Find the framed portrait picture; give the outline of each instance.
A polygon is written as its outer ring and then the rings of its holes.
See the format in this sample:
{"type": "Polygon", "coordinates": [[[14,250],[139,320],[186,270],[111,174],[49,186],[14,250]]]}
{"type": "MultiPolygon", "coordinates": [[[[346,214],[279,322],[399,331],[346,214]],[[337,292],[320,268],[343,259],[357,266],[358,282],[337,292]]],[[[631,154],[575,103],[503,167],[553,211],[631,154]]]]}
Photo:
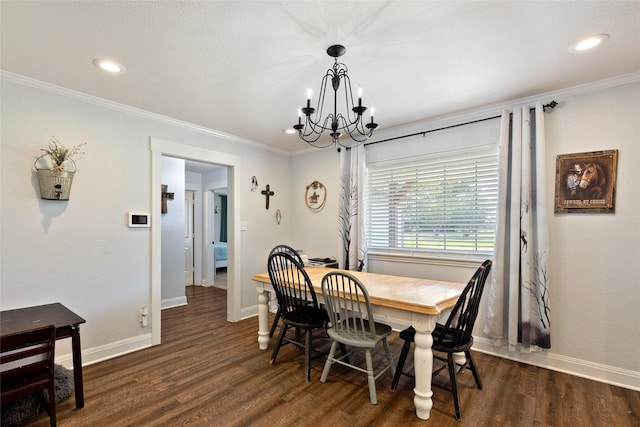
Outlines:
{"type": "Polygon", "coordinates": [[[556,167],[555,213],[615,213],[615,193],[618,149],[602,151],[557,155],[556,167]]]}

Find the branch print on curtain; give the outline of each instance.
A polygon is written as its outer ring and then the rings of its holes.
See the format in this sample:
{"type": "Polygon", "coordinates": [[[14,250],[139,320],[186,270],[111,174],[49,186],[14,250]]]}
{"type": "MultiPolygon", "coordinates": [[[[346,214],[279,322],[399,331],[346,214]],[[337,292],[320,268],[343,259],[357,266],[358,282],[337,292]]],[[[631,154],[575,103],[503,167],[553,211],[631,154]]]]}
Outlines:
{"type": "Polygon", "coordinates": [[[366,251],[363,243],[364,239],[361,230],[363,226],[359,219],[364,217],[360,213],[360,202],[362,190],[365,154],[363,145],[349,149],[341,150],[340,166],[341,180],[339,207],[339,228],[340,244],[338,261],[341,268],[348,270],[362,270],[365,262],[366,251]]]}
{"type": "Polygon", "coordinates": [[[500,142],[500,163],[498,225],[494,255],[494,270],[489,288],[487,316],[484,332],[497,341],[507,340],[510,349],[517,347],[526,352],[540,348],[550,348],[550,306],[549,295],[550,277],[548,263],[548,212],[546,200],[544,119],[542,105],[538,103],[533,117],[528,106],[513,112],[511,121],[509,112],[503,113],[500,142]]]}

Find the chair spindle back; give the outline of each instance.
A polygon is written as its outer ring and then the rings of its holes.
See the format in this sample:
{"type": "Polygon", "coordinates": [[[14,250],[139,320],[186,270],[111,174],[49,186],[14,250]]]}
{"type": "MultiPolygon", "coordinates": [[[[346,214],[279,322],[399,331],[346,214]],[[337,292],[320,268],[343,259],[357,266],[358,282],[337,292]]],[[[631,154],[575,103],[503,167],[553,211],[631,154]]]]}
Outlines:
{"type": "Polygon", "coordinates": [[[449,339],[453,338],[455,346],[463,345],[471,340],[473,329],[478,312],[480,300],[487,277],[491,269],[492,263],[490,260],[486,260],[476,271],[469,281],[458,300],[444,326],[449,333],[441,335],[440,339],[449,339]]]}

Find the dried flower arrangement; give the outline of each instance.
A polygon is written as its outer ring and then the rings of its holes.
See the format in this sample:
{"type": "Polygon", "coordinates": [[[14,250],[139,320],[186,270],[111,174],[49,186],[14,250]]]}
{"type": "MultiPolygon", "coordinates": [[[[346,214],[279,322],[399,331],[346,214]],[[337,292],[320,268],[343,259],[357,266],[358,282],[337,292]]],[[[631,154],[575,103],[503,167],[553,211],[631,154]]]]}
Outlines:
{"type": "Polygon", "coordinates": [[[53,164],[52,170],[64,171],[64,165],[65,161],[72,161],[75,165],[75,160],[85,153],[81,149],[85,143],[68,148],[62,144],[53,136],[49,139],[49,143],[46,148],[40,149],[48,155],[53,164]]]}

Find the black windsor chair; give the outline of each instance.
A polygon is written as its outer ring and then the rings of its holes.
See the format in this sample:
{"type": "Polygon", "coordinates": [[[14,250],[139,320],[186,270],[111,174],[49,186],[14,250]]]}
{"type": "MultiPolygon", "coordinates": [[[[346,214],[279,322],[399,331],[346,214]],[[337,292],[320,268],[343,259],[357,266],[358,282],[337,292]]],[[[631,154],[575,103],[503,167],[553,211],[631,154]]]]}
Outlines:
{"type": "MultiPolygon", "coordinates": [[[[457,389],[456,375],[468,367],[473,374],[478,389],[482,389],[482,384],[470,351],[473,343],[472,332],[478,312],[479,304],[483,291],[484,285],[492,265],[491,260],[486,260],[476,271],[466,286],[444,325],[438,323],[432,334],[433,340],[432,348],[434,352],[446,353],[447,357],[445,358],[434,355],[434,358],[446,362],[443,366],[433,372],[433,376],[437,375],[443,368],[448,367],[451,388],[433,383],[433,385],[450,391],[453,395],[456,419],[461,420],[461,414],[457,389]],[[465,353],[465,362],[458,366],[454,360],[454,353],[465,353]]],[[[400,375],[414,376],[403,371],[405,362],[412,343],[414,342],[415,329],[410,327],[400,332],[400,337],[405,341],[401,353],[396,370],[391,389],[396,390],[400,375]]]]}

